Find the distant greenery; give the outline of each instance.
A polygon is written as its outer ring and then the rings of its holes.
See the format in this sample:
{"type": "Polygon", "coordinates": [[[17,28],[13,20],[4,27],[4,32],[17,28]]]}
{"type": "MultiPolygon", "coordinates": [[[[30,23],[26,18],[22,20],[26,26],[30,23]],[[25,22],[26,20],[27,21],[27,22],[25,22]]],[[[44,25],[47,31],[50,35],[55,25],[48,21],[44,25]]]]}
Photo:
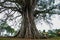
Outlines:
{"type": "MultiPolygon", "coordinates": [[[[5,30],[8,32],[6,33],[11,33],[12,34],[16,32],[13,28],[12,28],[6,23],[2,23],[0,26],[0,30],[5,30]]],[[[1,32],[2,32],[3,31],[1,31],[1,32]]],[[[7,34],[7,36],[8,36],[8,35],[7,34]]]]}
{"type": "Polygon", "coordinates": [[[44,29],[43,32],[39,31],[41,33],[42,37],[47,38],[45,37],[49,38],[56,37],[60,37],[60,29],[55,29],[51,30],[47,30],[49,31],[47,32],[46,33],[44,29]]]}

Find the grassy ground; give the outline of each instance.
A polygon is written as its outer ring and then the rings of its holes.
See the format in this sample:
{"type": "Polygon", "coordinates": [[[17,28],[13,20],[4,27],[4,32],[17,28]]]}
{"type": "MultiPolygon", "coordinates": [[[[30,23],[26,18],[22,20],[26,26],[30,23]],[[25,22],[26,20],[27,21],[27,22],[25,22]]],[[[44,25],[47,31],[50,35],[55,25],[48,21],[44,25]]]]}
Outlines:
{"type": "Polygon", "coordinates": [[[1,38],[0,36],[0,40],[60,40],[60,37],[49,38],[45,39],[28,39],[16,38],[1,38]]]}

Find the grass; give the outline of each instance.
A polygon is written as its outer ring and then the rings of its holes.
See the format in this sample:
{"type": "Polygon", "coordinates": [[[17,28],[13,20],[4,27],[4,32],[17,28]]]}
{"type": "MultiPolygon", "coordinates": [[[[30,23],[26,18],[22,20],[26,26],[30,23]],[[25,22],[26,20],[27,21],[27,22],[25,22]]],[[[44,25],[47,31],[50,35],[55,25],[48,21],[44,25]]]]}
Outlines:
{"type": "Polygon", "coordinates": [[[28,39],[16,38],[0,38],[0,40],[60,40],[60,37],[53,37],[55,38],[51,38],[43,39],[28,39]]]}

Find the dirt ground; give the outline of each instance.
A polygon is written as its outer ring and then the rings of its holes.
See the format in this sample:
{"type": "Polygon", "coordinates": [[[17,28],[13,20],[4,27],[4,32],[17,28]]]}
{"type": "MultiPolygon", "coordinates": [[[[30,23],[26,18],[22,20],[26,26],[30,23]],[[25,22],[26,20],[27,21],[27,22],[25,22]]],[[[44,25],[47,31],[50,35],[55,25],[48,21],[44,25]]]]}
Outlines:
{"type": "Polygon", "coordinates": [[[46,39],[28,39],[16,38],[0,38],[0,40],[60,40],[60,38],[52,38],[48,39],[50,38],[46,39]]]}

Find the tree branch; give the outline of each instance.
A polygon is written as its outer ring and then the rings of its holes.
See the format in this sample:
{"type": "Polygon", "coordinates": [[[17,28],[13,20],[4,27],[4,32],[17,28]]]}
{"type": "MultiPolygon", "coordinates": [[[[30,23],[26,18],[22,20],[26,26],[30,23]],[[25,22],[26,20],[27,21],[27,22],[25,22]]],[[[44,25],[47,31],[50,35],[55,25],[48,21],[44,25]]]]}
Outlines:
{"type": "Polygon", "coordinates": [[[1,11],[0,9],[0,13],[1,13],[6,10],[8,9],[4,9],[4,10],[1,11]]]}
{"type": "Polygon", "coordinates": [[[41,13],[52,13],[50,11],[54,9],[56,9],[55,5],[54,7],[52,7],[48,9],[41,11],[35,10],[34,15],[41,13]]]}

